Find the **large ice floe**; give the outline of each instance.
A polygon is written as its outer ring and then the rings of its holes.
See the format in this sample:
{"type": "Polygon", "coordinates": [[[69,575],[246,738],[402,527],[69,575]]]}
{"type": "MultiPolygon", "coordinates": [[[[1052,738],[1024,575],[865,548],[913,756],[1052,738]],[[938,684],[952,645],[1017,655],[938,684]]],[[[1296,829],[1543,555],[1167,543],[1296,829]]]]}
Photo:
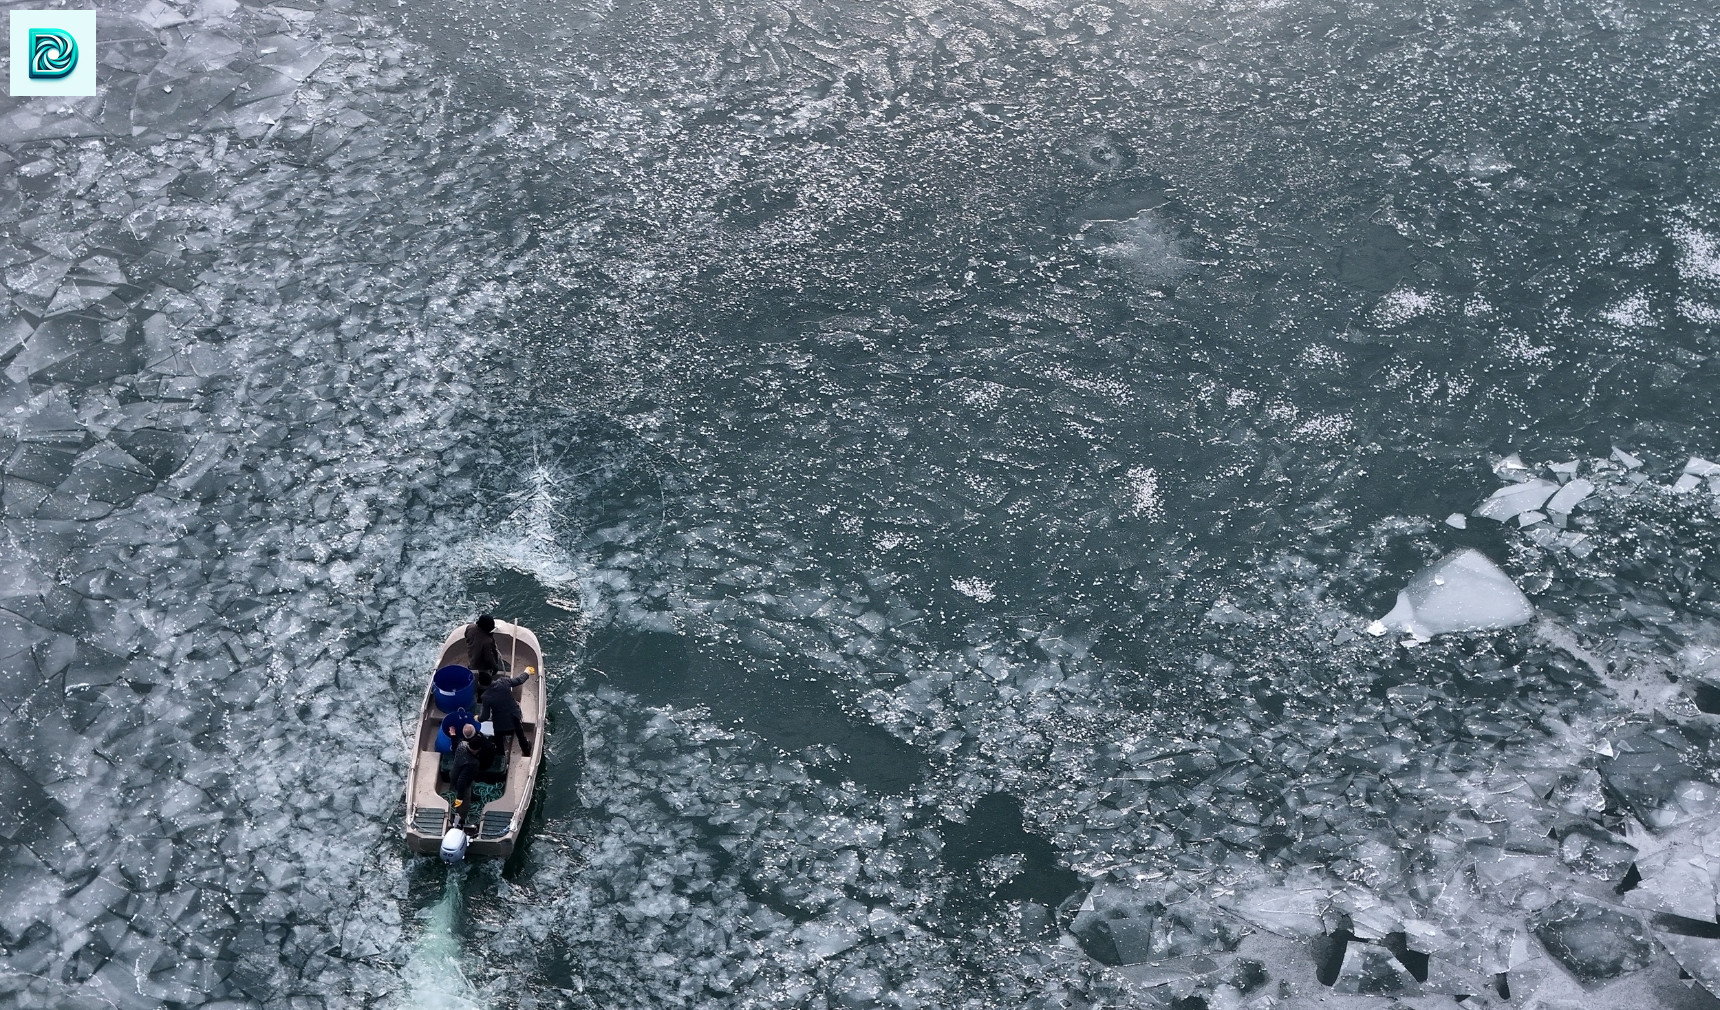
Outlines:
{"type": "Polygon", "coordinates": [[[1516,626],[1531,620],[1535,610],[1513,581],[1483,554],[1471,548],[1452,553],[1413,577],[1407,587],[1399,593],[1394,608],[1368,629],[1377,635],[1389,630],[1407,632],[1420,639],[1453,632],[1496,630],[1516,626]]]}

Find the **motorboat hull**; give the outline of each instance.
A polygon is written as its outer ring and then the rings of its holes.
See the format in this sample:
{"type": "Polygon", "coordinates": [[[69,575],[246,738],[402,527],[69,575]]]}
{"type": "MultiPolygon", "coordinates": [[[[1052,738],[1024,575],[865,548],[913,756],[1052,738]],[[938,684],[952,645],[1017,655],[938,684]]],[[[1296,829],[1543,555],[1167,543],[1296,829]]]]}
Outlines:
{"type": "MultiPolygon", "coordinates": [[[[510,660],[515,675],[532,666],[536,672],[514,690],[522,711],[522,721],[532,748],[530,756],[521,755],[517,742],[509,747],[502,796],[485,804],[465,853],[467,858],[508,857],[515,848],[531,802],[545,750],[544,728],[547,711],[546,673],[538,640],[530,629],[498,620],[494,630],[499,655],[510,660]]],[[[411,852],[433,856],[441,851],[444,835],[452,824],[452,808],[445,795],[452,788],[435,743],[444,714],[435,704],[433,684],[427,681],[416,730],[408,744],[412,747],[406,784],[405,842],[411,852]]],[[[464,625],[452,630],[440,647],[436,669],[468,662],[464,625]]]]}

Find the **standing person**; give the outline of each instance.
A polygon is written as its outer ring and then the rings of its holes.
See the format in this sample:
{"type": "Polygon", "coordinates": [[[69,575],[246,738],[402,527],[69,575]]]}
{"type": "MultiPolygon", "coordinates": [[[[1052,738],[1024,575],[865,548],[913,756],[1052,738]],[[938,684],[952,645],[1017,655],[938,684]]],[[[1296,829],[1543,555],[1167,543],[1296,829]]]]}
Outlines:
{"type": "Polygon", "coordinates": [[[464,637],[468,650],[468,661],[466,665],[476,674],[481,688],[494,678],[497,672],[505,668],[505,664],[501,658],[494,638],[495,618],[487,613],[479,616],[474,624],[467,626],[464,637]]]}
{"type": "Polygon", "coordinates": [[[529,757],[531,753],[530,742],[523,725],[523,713],[513,695],[513,689],[526,682],[533,672],[531,667],[527,667],[526,672],[511,678],[496,678],[484,692],[481,699],[487,710],[499,748],[503,754],[507,753],[509,734],[517,735],[522,755],[529,757]]]}

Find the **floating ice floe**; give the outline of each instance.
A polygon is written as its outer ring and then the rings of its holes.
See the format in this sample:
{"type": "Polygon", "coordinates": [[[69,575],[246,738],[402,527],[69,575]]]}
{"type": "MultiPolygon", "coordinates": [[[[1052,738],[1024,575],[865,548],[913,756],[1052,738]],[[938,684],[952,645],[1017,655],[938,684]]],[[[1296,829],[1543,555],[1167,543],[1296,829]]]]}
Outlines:
{"type": "Polygon", "coordinates": [[[1695,490],[1706,482],[1713,488],[1720,489],[1720,465],[1693,455],[1687,463],[1671,489],[1677,493],[1685,493],[1695,490]]]}
{"type": "Polygon", "coordinates": [[[1446,556],[1414,577],[1398,595],[1394,609],[1367,629],[1377,636],[1389,630],[1405,632],[1424,640],[1440,634],[1464,631],[1496,630],[1526,623],[1534,615],[1534,608],[1515,583],[1488,558],[1475,549],[1464,549],[1446,556]]]}
{"type": "Polygon", "coordinates": [[[1533,478],[1523,482],[1508,485],[1497,490],[1477,508],[1474,514],[1480,517],[1493,519],[1503,523],[1522,514],[1541,509],[1561,488],[1558,484],[1539,478],[1533,478]]]}
{"type": "Polygon", "coordinates": [[[1530,470],[1518,454],[1512,454],[1496,462],[1492,468],[1495,475],[1501,478],[1515,482],[1521,482],[1530,479],[1530,470]]]}
{"type": "Polygon", "coordinates": [[[1565,898],[1531,917],[1528,924],[1544,947],[1582,982],[1592,983],[1611,978],[1645,967],[1652,962],[1653,948],[1646,930],[1638,918],[1613,908],[1584,898],[1565,898]]]}
{"type": "Polygon", "coordinates": [[[1571,480],[1552,495],[1545,505],[1546,512],[1558,514],[1569,514],[1576,505],[1590,497],[1596,489],[1593,482],[1584,478],[1576,478],[1571,480]]]}

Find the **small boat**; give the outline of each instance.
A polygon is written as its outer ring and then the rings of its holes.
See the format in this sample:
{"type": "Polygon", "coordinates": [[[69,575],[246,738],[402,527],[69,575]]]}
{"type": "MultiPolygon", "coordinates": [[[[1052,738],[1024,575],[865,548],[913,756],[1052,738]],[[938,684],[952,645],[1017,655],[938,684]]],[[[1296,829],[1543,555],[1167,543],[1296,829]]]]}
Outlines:
{"type": "Polygon", "coordinates": [[[476,715],[476,706],[471,703],[472,672],[467,668],[466,624],[455,628],[442,643],[434,677],[427,683],[410,759],[406,785],[406,846],[416,854],[440,854],[446,862],[458,862],[466,856],[506,858],[513,852],[529,807],[545,750],[544,727],[547,704],[546,678],[540,646],[534,632],[522,626],[497,620],[493,633],[499,655],[509,661],[510,677],[531,668],[534,674],[514,689],[531,749],[530,757],[521,755],[517,741],[477,780],[501,791],[467,818],[463,830],[454,824],[449,773],[451,754],[437,745],[447,707],[466,707],[476,715]]]}

